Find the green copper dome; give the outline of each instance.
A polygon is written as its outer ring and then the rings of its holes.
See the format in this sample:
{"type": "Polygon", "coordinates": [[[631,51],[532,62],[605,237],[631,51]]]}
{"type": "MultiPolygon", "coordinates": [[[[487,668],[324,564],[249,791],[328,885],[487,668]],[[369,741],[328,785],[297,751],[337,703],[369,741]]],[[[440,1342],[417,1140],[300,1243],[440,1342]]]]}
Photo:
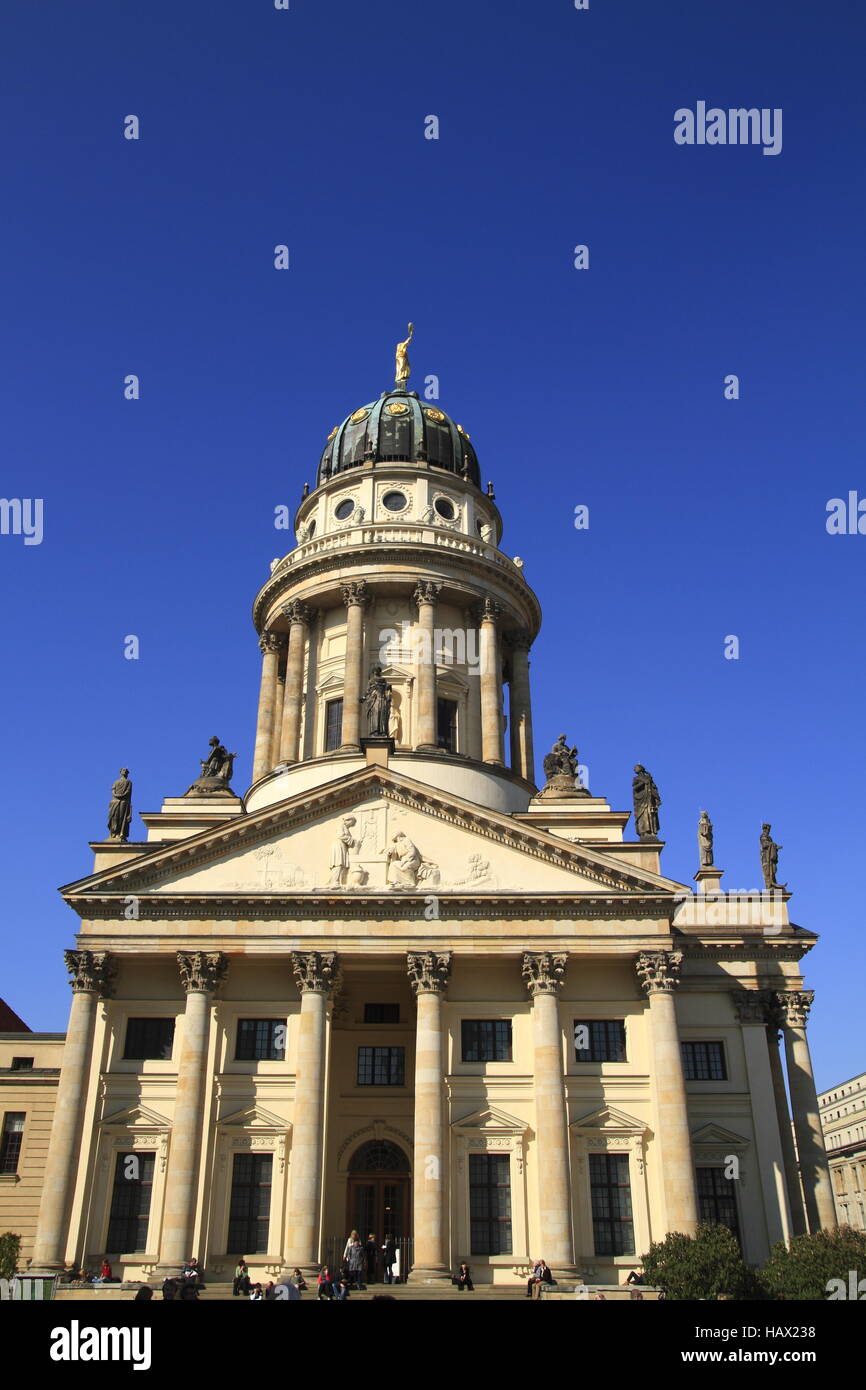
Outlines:
{"type": "Polygon", "coordinates": [[[319,464],[317,486],[321,485],[337,474],[369,462],[420,462],[459,475],[480,488],[480,475],[477,457],[468,435],[434,403],[420,400],[417,393],[395,388],[382,394],[379,400],[357,409],[329,436],[319,464]]]}

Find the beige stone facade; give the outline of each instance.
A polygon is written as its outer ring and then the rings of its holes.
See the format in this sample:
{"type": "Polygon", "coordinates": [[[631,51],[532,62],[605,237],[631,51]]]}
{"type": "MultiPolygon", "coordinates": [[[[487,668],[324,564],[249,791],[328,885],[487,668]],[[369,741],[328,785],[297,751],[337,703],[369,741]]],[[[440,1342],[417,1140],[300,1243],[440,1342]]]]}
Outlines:
{"type": "Polygon", "coordinates": [[[32,1257],[64,1044],[64,1035],[16,1031],[0,1033],[0,1122],[3,1146],[0,1164],[0,1232],[11,1231],[21,1235],[21,1265],[32,1257]]]}
{"type": "Polygon", "coordinates": [[[836,1213],[839,1223],[862,1230],[866,1229],[866,1072],[842,1083],[819,1095],[820,1117],[830,1169],[836,1213]]]}
{"type": "Polygon", "coordinates": [[[128,1275],[152,1277],[195,1253],[214,1277],[229,1274],[239,1254],[267,1273],[335,1258],[350,1227],[398,1236],[402,1268],[418,1281],[444,1279],[465,1258],[478,1281],[515,1283],[541,1255],[563,1274],[616,1283],[667,1230],[693,1230],[698,1219],[723,1219],[736,1227],[748,1260],[759,1263],[775,1240],[834,1219],[806,1042],[802,958],[816,937],[788,922],[787,894],[744,902],[720,891],[721,870],[698,876],[698,892],[663,875],[660,841],[625,837],[630,814],[577,787],[553,796],[536,787],[528,654],[542,617],[521,565],[498,548],[503,526],[491,492],[482,492],[467,434],[412,393],[398,390],[357,411],[329,438],[317,483],[296,514],[298,544],[275,564],[253,607],[262,655],[252,784],[244,796],[169,796],[160,811],[145,814],[147,841],[94,843],[94,871],[62,890],[81,922],[76,950],[67,955],[75,993],[34,1263],[47,1268],[108,1254],[128,1275]],[[391,689],[387,728],[370,732],[365,699],[377,667],[391,689]],[[793,1146],[778,1038],[780,1027],[796,1074],[793,1146]]]}

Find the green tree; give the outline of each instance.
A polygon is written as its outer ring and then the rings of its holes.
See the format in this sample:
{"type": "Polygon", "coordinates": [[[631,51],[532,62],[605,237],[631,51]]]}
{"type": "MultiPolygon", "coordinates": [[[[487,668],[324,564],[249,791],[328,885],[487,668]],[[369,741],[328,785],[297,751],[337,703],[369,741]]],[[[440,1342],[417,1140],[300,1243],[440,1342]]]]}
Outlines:
{"type": "Polygon", "coordinates": [[[0,1235],[0,1278],[11,1279],[16,1272],[21,1242],[21,1236],[10,1231],[0,1235]]]}
{"type": "Polygon", "coordinates": [[[761,1296],[753,1273],[744,1262],[736,1239],[727,1227],[716,1224],[699,1224],[694,1236],[676,1232],[668,1234],[663,1242],[652,1244],[649,1251],[642,1259],[643,1272],[648,1284],[658,1287],[672,1300],[716,1300],[720,1295],[732,1299],[747,1299],[761,1296]]]}
{"type": "Polygon", "coordinates": [[[866,1232],[847,1226],[795,1237],[788,1248],[783,1241],[773,1247],[769,1260],[761,1272],[761,1281],[771,1298],[785,1300],[825,1300],[829,1297],[828,1285],[830,1280],[837,1279],[844,1281],[844,1297],[849,1297],[849,1272],[855,1271],[855,1282],[866,1278],[866,1232]]]}

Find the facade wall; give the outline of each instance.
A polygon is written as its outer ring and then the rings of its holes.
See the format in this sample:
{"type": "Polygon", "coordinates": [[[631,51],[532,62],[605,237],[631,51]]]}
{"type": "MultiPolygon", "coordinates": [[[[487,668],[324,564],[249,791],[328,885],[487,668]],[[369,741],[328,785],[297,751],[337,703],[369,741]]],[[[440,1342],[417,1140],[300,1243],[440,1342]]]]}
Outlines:
{"type": "Polygon", "coordinates": [[[22,1237],[20,1267],[24,1268],[32,1253],[63,1049],[63,1034],[44,1035],[25,1032],[17,1032],[13,1035],[0,1035],[0,1128],[9,1114],[24,1115],[24,1123],[21,1148],[15,1172],[0,1173],[0,1232],[12,1231],[22,1237]],[[14,1058],[33,1058],[33,1069],[13,1070],[14,1058]]]}

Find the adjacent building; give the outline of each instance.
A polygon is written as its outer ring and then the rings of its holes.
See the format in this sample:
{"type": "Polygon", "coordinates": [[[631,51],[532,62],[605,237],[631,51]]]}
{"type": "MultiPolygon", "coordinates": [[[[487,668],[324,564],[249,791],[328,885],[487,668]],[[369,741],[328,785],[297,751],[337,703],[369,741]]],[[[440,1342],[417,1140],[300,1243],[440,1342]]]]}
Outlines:
{"type": "Polygon", "coordinates": [[[836,1213],[839,1223],[866,1230],[866,1072],[842,1083],[819,1095],[820,1115],[831,1175],[836,1213]]]}

